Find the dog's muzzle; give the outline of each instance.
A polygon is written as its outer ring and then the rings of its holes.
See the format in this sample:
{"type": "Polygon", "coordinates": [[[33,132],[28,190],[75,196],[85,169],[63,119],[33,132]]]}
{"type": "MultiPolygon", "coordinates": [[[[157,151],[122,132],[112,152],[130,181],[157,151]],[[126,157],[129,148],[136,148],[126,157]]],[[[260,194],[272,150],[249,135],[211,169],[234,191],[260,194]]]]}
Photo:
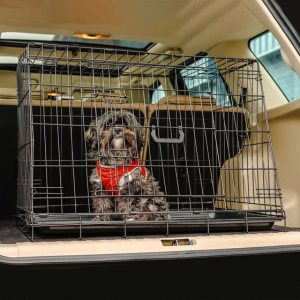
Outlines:
{"type": "Polygon", "coordinates": [[[122,127],[114,127],[113,130],[113,134],[114,138],[123,138],[124,131],[122,127]]]}

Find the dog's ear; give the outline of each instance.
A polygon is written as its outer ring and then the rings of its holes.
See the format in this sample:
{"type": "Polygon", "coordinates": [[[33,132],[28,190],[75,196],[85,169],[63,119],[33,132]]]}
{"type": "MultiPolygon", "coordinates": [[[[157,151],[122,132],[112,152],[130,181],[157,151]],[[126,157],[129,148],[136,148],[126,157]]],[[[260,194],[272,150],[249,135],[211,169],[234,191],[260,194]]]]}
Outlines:
{"type": "Polygon", "coordinates": [[[142,150],[140,149],[144,146],[145,142],[145,132],[143,127],[137,122],[136,121],[137,126],[136,127],[136,133],[138,150],[142,150]]]}
{"type": "Polygon", "coordinates": [[[94,149],[97,143],[97,128],[95,127],[96,125],[96,120],[93,120],[90,124],[91,127],[85,132],[85,138],[86,140],[89,144],[92,150],[93,149],[94,149]]]}
{"type": "Polygon", "coordinates": [[[145,143],[145,133],[144,129],[138,122],[134,116],[134,123],[133,123],[135,127],[134,128],[135,133],[136,135],[136,139],[138,152],[140,152],[143,147],[145,143]]]}
{"type": "Polygon", "coordinates": [[[138,151],[139,152],[144,145],[145,143],[145,133],[144,128],[140,125],[135,116],[135,115],[129,112],[128,111],[125,115],[125,118],[128,124],[133,124],[135,128],[131,129],[135,132],[136,136],[136,139],[138,151]]]}

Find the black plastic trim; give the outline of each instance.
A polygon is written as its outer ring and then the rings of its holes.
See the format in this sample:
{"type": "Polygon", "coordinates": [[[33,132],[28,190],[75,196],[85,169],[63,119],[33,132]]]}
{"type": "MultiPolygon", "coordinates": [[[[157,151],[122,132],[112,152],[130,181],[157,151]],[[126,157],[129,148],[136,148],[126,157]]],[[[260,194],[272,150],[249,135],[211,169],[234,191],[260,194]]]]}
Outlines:
{"type": "Polygon", "coordinates": [[[300,56],[300,37],[299,35],[287,17],[284,13],[281,8],[275,0],[263,0],[263,2],[269,10],[284,32],[291,42],[294,47],[300,56]]]}
{"type": "Polygon", "coordinates": [[[16,64],[10,63],[12,64],[0,64],[0,71],[12,71],[16,72],[17,66],[17,64],[16,64]]]}
{"type": "Polygon", "coordinates": [[[66,264],[85,264],[96,263],[98,264],[105,263],[139,261],[147,261],[170,260],[191,259],[212,258],[217,257],[242,256],[272,254],[300,252],[300,245],[289,245],[287,246],[259,247],[230,249],[211,250],[189,251],[145,253],[98,255],[59,256],[37,257],[11,258],[3,256],[0,256],[0,265],[32,265],[66,264]]]}

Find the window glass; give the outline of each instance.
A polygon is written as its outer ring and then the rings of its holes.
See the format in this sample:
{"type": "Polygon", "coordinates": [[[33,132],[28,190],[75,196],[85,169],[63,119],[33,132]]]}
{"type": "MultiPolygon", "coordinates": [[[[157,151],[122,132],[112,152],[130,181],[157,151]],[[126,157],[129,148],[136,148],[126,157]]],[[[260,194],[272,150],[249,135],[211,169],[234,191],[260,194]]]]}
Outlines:
{"type": "Polygon", "coordinates": [[[300,97],[300,82],[299,78],[296,73],[289,68],[284,61],[281,55],[280,49],[280,45],[271,32],[267,32],[251,40],[249,44],[251,50],[256,57],[269,73],[270,75],[282,91],[288,100],[288,101],[292,101],[300,97]]]}
{"type": "Polygon", "coordinates": [[[19,32],[2,32],[1,35],[1,40],[8,41],[6,40],[15,41],[29,41],[44,42],[49,43],[54,42],[78,44],[92,44],[104,46],[114,46],[134,49],[143,50],[149,47],[152,44],[148,42],[130,41],[124,40],[102,39],[89,39],[81,38],[73,36],[65,36],[46,34],[23,33],[19,32]]]}
{"type": "Polygon", "coordinates": [[[210,94],[205,92],[212,92],[212,98],[215,98],[217,105],[231,106],[231,102],[228,95],[222,76],[218,72],[217,67],[212,59],[208,56],[203,58],[189,65],[189,66],[194,67],[201,67],[211,69],[207,72],[199,69],[184,69],[180,71],[180,73],[191,96],[210,96],[210,94]]]}
{"type": "Polygon", "coordinates": [[[155,89],[152,94],[151,101],[152,104],[158,103],[158,102],[161,98],[165,97],[165,93],[162,85],[158,85],[160,84],[157,82],[155,84],[154,82],[153,88],[155,88],[155,89]]]}

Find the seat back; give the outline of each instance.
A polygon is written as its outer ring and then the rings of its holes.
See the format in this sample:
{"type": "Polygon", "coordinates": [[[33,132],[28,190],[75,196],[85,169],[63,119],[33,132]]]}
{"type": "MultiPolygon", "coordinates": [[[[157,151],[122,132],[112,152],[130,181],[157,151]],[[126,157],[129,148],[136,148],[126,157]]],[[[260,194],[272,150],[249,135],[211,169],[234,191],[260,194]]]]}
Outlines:
{"type": "Polygon", "coordinates": [[[163,191],[169,195],[189,195],[180,199],[175,197],[169,200],[171,209],[180,209],[185,208],[189,210],[195,208],[205,209],[214,207],[214,201],[217,197],[218,189],[218,183],[220,179],[220,171],[225,161],[234,156],[242,150],[247,122],[247,111],[234,107],[219,107],[210,101],[209,105],[196,103],[189,105],[183,102],[176,104],[154,104],[148,105],[148,143],[145,151],[146,165],[150,167],[154,177],[158,180],[163,191]],[[155,141],[151,134],[154,129],[157,138],[179,140],[181,130],[184,134],[183,142],[179,143],[162,143],[155,141]],[[197,197],[187,197],[191,195],[197,197]]]}

